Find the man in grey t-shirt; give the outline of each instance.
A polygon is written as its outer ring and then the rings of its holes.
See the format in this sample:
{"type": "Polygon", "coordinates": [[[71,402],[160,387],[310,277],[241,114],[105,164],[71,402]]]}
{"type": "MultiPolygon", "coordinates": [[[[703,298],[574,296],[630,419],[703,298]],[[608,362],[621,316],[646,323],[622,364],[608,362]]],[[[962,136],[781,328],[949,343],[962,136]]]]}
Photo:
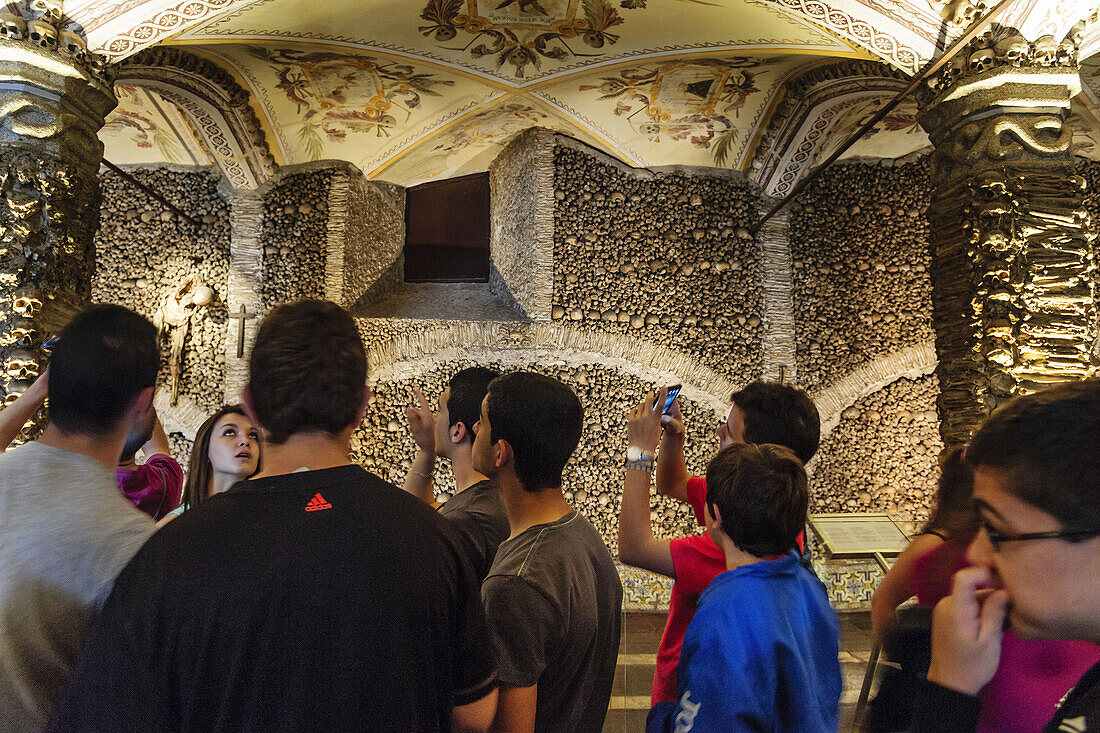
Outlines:
{"type": "Polygon", "coordinates": [[[479,418],[482,402],[493,379],[500,376],[499,372],[483,367],[469,367],[453,375],[438,400],[438,412],[433,414],[429,403],[420,390],[413,388],[418,404],[405,409],[409,431],[419,448],[402,488],[432,506],[438,505],[432,485],[432,475],[437,455],[450,461],[456,484],[455,495],[439,507],[439,512],[458,528],[477,571],[479,581],[484,579],[500,544],[511,532],[496,485],[472,465],[473,425],[479,418]]]}
{"type": "Polygon", "coordinates": [[[622,587],[610,555],[597,530],[565,500],[561,490],[563,468],[578,444],[582,429],[583,409],[575,394],[561,382],[539,374],[516,372],[493,380],[482,406],[473,452],[475,468],[496,480],[511,527],[511,536],[501,544],[481,590],[489,629],[496,648],[500,691],[496,727],[511,731],[599,731],[602,727],[609,703],[620,638],[622,587]]]}
{"type": "Polygon", "coordinates": [[[114,473],[128,433],[150,410],[159,361],[155,329],[146,319],[120,306],[92,306],[73,318],[54,350],[49,371],[50,421],[39,440],[0,455],[0,732],[42,729],[72,668],[94,611],[105,600],[119,571],[153,532],[155,525],[119,492],[114,473]]]}

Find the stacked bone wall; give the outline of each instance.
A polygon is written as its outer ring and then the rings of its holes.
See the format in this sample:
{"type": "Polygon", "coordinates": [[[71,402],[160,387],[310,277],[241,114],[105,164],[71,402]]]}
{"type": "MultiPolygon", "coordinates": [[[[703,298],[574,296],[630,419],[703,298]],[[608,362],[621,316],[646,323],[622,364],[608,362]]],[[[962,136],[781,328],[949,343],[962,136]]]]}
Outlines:
{"type": "Polygon", "coordinates": [[[931,193],[927,157],[900,165],[858,163],[833,165],[801,194],[791,218],[791,241],[799,382],[804,385],[825,386],[880,357],[934,339],[931,321],[931,282],[929,278],[928,226],[925,216],[931,193]]]}
{"type": "Polygon", "coordinates": [[[815,462],[812,482],[811,513],[862,512],[886,512],[899,518],[911,532],[926,520],[934,499],[939,474],[938,459],[943,449],[935,403],[939,390],[938,378],[932,374],[912,379],[903,377],[875,392],[861,398],[843,411],[840,421],[822,441],[815,462]]]}
{"type": "MultiPolygon", "coordinates": [[[[1083,177],[1087,183],[1085,207],[1091,218],[1092,231],[1100,236],[1100,162],[1078,156],[1077,163],[1077,173],[1083,177]]],[[[1096,272],[1096,278],[1094,294],[1096,298],[1098,309],[1100,309],[1100,267],[1096,272]]],[[[1100,237],[1095,246],[1100,247],[1100,237]]]]}
{"type": "MultiPolygon", "coordinates": [[[[337,242],[342,255],[340,266],[333,271],[335,263],[328,262],[329,276],[335,280],[335,288],[329,289],[329,295],[347,307],[351,307],[366,293],[372,290],[385,291],[402,281],[402,252],[405,241],[405,191],[400,186],[379,182],[368,181],[357,171],[336,173],[330,195],[329,237],[337,242]]],[[[330,247],[329,258],[335,254],[330,247]]]]}
{"type": "Polygon", "coordinates": [[[330,169],[290,175],[278,181],[265,195],[261,240],[263,247],[262,301],[265,311],[280,304],[304,298],[324,298],[326,293],[325,281],[328,244],[328,199],[334,173],[330,169]]]}
{"type": "MultiPolygon", "coordinates": [[[[404,479],[417,449],[408,432],[403,409],[414,403],[413,386],[419,387],[434,405],[451,375],[468,366],[485,365],[504,371],[520,369],[533,370],[560,379],[578,393],[585,411],[583,434],[578,448],[566,468],[563,487],[566,496],[601,532],[613,552],[617,552],[617,521],[622,491],[624,451],[627,447],[625,414],[652,385],[636,377],[597,363],[585,363],[572,359],[549,364],[544,358],[520,351],[508,356],[507,364],[497,357],[478,362],[466,359],[432,360],[425,371],[392,377],[377,385],[364,427],[353,438],[353,460],[399,486],[404,479]]],[[[685,398],[680,401],[689,433],[686,449],[689,470],[701,473],[718,444],[713,430],[717,420],[711,408],[685,398]]],[[[655,497],[651,504],[656,534],[667,537],[681,536],[698,531],[689,506],[655,497]]],[[[445,461],[439,460],[432,480],[441,498],[448,498],[454,488],[453,477],[445,461]]]]}
{"type": "Polygon", "coordinates": [[[670,172],[647,177],[596,155],[564,145],[555,148],[554,273],[552,318],[581,329],[618,334],[634,339],[650,341],[687,354],[738,384],[762,374],[762,296],[759,247],[746,229],[755,218],[759,199],[750,183],[737,177],[670,172]]]}
{"type": "Polygon", "coordinates": [[[493,161],[490,170],[491,222],[491,257],[490,288],[496,297],[515,306],[529,317],[546,320],[548,313],[554,263],[550,229],[553,204],[548,190],[553,178],[552,134],[543,130],[533,129],[518,137],[493,161]]]}
{"type": "MultiPolygon", "coordinates": [[[[226,303],[230,250],[229,208],[217,192],[218,176],[208,171],[182,172],[160,169],[129,171],[134,177],[171,200],[176,206],[199,221],[198,227],[182,219],[117,174],[108,171],[101,175],[102,196],[101,225],[95,240],[96,269],[93,281],[93,301],[125,305],[152,320],[165,295],[175,289],[186,276],[195,274],[216,293],[213,302],[193,316],[183,354],[179,398],[189,400],[205,411],[215,411],[221,404],[224,375],[224,341],[227,317],[226,303]]],[[[162,339],[162,364],[158,389],[166,391],[168,376],[168,336],[162,339]]]]}
{"type": "MultiPolygon", "coordinates": [[[[932,343],[928,240],[929,230],[925,215],[931,192],[927,157],[908,162],[855,162],[833,166],[803,192],[790,218],[798,372],[798,382],[813,394],[824,391],[851,374],[910,347],[932,343]]],[[[912,526],[925,518],[935,490],[941,444],[934,404],[940,388],[934,374],[915,379],[899,379],[860,399],[843,411],[838,424],[822,442],[813,470],[811,512],[887,511],[912,526]]]]}

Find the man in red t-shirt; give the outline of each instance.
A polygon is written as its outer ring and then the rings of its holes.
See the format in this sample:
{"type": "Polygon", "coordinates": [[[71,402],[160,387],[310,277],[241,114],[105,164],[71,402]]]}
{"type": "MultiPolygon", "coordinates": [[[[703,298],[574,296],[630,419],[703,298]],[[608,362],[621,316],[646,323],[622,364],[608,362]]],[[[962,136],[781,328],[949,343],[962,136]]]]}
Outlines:
{"type": "MultiPolygon", "coordinates": [[[[649,481],[655,465],[657,492],[692,505],[700,527],[705,525],[706,480],[688,473],[684,453],[685,431],[678,405],[674,402],[669,416],[665,417],[658,456],[649,453],[658,438],[641,435],[633,420],[628,428],[629,450],[619,529],[619,549],[622,562],[673,578],[668,620],[658,649],[651,704],[676,701],[677,670],[684,634],[695,612],[697,600],[715,576],[726,570],[724,553],[707,534],[669,540],[654,538],[650,521],[649,481]]],[[[719,450],[736,443],[772,443],[790,448],[804,463],[816,453],[820,438],[820,419],[816,408],[806,392],[789,386],[757,380],[731,396],[732,405],[726,420],[718,425],[719,450]]],[[[798,535],[799,550],[804,551],[804,535],[798,535]]],[[[665,389],[657,398],[664,404],[665,389]]]]}

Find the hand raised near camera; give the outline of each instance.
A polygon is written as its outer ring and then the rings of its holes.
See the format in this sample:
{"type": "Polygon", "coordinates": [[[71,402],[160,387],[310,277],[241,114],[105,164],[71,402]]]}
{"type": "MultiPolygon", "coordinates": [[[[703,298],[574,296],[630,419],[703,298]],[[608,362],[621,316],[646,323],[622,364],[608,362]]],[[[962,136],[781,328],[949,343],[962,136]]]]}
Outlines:
{"type": "Polygon", "coordinates": [[[667,394],[667,387],[662,387],[656,396],[651,392],[647,393],[642,402],[630,410],[628,414],[628,445],[637,447],[651,453],[655,452],[660,438],[662,427],[661,422],[662,410],[667,394]]]}
{"type": "Polygon", "coordinates": [[[1005,590],[981,589],[992,581],[990,570],[984,567],[969,567],[959,571],[954,578],[952,593],[936,604],[933,614],[932,635],[932,658],[927,677],[929,681],[966,694],[976,695],[993,677],[999,664],[1002,635],[1010,598],[1005,590]]]}
{"type": "Polygon", "coordinates": [[[410,435],[419,448],[433,454],[435,450],[435,418],[429,402],[419,388],[413,386],[413,391],[418,404],[406,407],[405,414],[410,435]]]}

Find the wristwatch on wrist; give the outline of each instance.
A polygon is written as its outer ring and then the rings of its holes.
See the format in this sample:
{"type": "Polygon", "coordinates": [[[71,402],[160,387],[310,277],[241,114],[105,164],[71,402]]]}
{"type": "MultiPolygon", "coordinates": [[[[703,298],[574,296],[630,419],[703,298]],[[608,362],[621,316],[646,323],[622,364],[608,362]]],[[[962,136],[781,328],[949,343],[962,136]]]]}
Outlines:
{"type": "Polygon", "coordinates": [[[638,470],[649,472],[653,472],[656,455],[646,451],[637,446],[630,445],[627,449],[625,457],[625,464],[627,469],[638,470]]]}

